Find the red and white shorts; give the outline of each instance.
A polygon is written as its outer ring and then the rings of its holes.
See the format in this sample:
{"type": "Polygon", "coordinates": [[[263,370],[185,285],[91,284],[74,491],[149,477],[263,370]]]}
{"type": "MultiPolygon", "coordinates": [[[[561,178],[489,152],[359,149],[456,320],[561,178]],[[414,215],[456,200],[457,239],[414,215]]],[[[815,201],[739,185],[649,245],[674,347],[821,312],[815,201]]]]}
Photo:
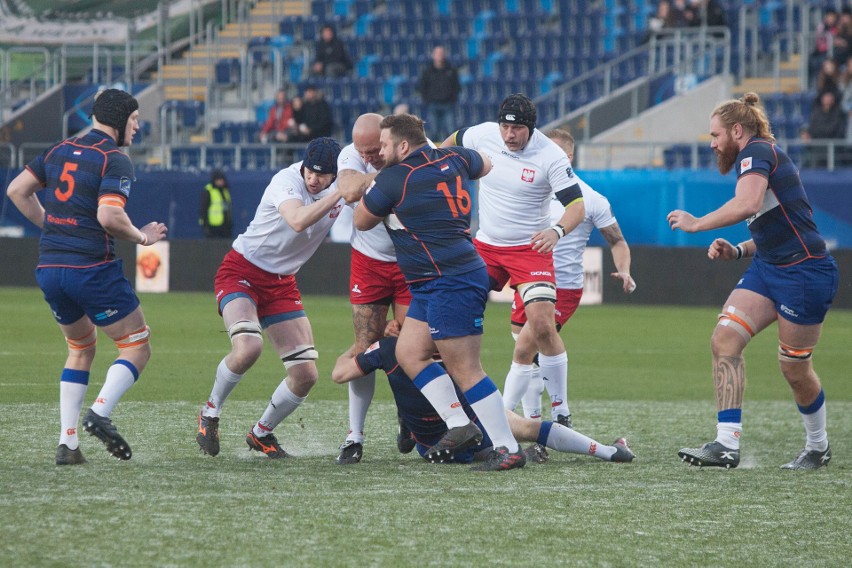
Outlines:
{"type": "Polygon", "coordinates": [[[408,306],[411,302],[411,294],[404,277],[397,263],[377,260],[367,256],[353,248],[351,252],[350,283],[350,303],[354,305],[374,304],[387,305],[393,303],[408,306]]]}
{"type": "MultiPolygon", "coordinates": [[[[578,307],[584,290],[582,289],[557,289],[557,300],[555,306],[555,320],[559,327],[562,328],[574,313],[578,307]]],[[[519,293],[515,292],[514,298],[512,304],[511,319],[511,323],[518,326],[523,326],[527,321],[524,306],[519,293]]]]}
{"type": "Polygon", "coordinates": [[[531,282],[549,282],[555,284],[555,271],[552,253],[540,253],[533,250],[531,245],[504,247],[493,246],[474,239],[474,245],[487,267],[488,274],[492,282],[494,290],[502,290],[507,282],[514,288],[521,284],[531,282]]]}
{"type": "Polygon", "coordinates": [[[256,305],[259,318],[285,313],[303,311],[303,305],[294,275],[278,275],[267,272],[248,261],[239,253],[232,249],[227,253],[216,274],[214,282],[216,297],[220,315],[225,304],[237,297],[249,297],[256,305]]]}

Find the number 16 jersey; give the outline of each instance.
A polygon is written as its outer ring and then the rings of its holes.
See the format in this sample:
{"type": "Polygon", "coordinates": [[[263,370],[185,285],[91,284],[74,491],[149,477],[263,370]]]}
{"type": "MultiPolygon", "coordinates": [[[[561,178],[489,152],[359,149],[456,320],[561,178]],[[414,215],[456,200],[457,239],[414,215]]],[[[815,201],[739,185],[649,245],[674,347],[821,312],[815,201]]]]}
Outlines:
{"type": "Polygon", "coordinates": [[[471,180],[480,176],[484,163],[478,152],[458,147],[434,149],[426,145],[410,153],[402,162],[383,169],[363,199],[363,204],[372,215],[386,218],[384,222],[393,242],[401,271],[409,283],[434,279],[441,276],[464,274],[485,266],[471,241],[470,226],[472,201],[471,192],[471,180]]]}

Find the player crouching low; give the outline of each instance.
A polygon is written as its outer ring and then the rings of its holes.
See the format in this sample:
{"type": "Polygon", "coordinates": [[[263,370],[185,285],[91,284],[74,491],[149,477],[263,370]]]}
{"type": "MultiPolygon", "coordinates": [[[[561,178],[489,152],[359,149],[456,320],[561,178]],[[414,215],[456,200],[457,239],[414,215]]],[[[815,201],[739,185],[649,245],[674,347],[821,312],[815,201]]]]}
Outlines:
{"type": "MultiPolygon", "coordinates": [[[[332,374],[333,380],[338,383],[348,382],[378,369],[385,370],[397,406],[400,419],[411,432],[418,452],[426,459],[430,448],[440,440],[447,431],[447,426],[428,401],[399,366],[395,354],[397,338],[391,335],[381,339],[364,352],[353,357],[351,351],[339,356],[332,374]]],[[[576,431],[554,422],[529,420],[512,412],[506,411],[512,433],[520,441],[533,442],[557,451],[589,455],[611,462],[631,462],[635,457],[624,438],[619,438],[611,445],[604,445],[576,431]]],[[[435,460],[443,462],[468,463],[478,460],[486,461],[472,469],[483,471],[500,470],[491,459],[495,452],[487,432],[478,421],[473,411],[459,390],[457,393],[465,411],[483,432],[483,439],[479,444],[435,460]]],[[[541,463],[547,460],[547,452],[532,446],[525,451],[527,460],[541,463]]],[[[389,333],[398,333],[398,324],[389,322],[389,333]]]]}

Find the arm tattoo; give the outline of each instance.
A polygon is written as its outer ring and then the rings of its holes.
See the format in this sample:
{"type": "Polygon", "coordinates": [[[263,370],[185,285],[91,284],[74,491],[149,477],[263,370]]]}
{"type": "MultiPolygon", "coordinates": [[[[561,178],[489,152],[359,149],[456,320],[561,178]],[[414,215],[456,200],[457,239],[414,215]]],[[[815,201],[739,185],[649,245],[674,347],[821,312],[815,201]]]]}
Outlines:
{"type": "Polygon", "coordinates": [[[610,247],[619,242],[624,240],[622,233],[619,226],[617,222],[609,226],[598,229],[607,242],[610,247]]]}
{"type": "Polygon", "coordinates": [[[718,411],[729,409],[742,409],[743,394],[745,385],[745,364],[742,356],[719,356],[714,358],[714,383],[716,399],[716,406],[718,411]]]}
{"type": "Polygon", "coordinates": [[[362,305],[353,305],[353,323],[355,332],[356,352],[360,352],[365,350],[374,342],[381,338],[384,331],[389,307],[384,305],[376,304],[364,304],[362,305]]]}

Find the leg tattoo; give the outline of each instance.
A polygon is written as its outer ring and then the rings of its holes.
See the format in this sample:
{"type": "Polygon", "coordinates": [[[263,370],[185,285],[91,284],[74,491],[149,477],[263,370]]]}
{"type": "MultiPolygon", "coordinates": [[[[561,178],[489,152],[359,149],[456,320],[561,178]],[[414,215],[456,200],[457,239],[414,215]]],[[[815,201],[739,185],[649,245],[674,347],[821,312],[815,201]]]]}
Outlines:
{"type": "Polygon", "coordinates": [[[745,384],[745,364],[742,356],[716,356],[713,363],[717,411],[742,408],[743,395],[745,384]]]}

